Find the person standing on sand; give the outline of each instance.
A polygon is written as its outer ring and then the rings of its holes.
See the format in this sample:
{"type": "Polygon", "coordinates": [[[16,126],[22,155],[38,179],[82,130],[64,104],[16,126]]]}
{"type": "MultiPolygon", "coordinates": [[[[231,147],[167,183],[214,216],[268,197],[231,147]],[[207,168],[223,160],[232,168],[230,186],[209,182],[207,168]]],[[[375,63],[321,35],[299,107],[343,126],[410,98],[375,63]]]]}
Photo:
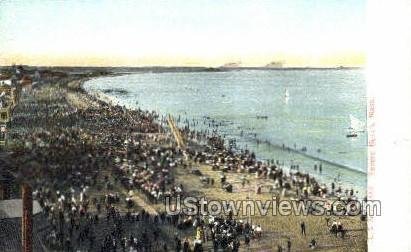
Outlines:
{"type": "Polygon", "coordinates": [[[246,183],[246,179],[245,175],[242,175],[241,178],[241,183],[243,188],[244,188],[246,183]]]}
{"type": "Polygon", "coordinates": [[[306,227],[304,222],[301,222],[300,226],[301,228],[301,235],[307,236],[306,235],[306,227]]]}
{"type": "Polygon", "coordinates": [[[226,177],[224,173],[221,173],[220,178],[221,186],[223,186],[226,181],[226,177]]]}
{"type": "Polygon", "coordinates": [[[183,245],[183,252],[188,252],[190,250],[190,246],[189,242],[187,238],[185,238],[183,245]]]}
{"type": "Polygon", "coordinates": [[[287,251],[290,252],[291,250],[291,242],[290,238],[288,238],[287,243],[287,251]]]}
{"type": "Polygon", "coordinates": [[[309,244],[309,248],[314,249],[317,247],[317,243],[315,239],[313,238],[309,244]]]}
{"type": "Polygon", "coordinates": [[[179,236],[175,236],[175,244],[176,242],[175,250],[176,252],[180,252],[182,246],[181,241],[178,237],[179,236]]]}
{"type": "Polygon", "coordinates": [[[244,238],[244,244],[248,247],[250,242],[250,238],[248,234],[246,234],[244,238]]]}

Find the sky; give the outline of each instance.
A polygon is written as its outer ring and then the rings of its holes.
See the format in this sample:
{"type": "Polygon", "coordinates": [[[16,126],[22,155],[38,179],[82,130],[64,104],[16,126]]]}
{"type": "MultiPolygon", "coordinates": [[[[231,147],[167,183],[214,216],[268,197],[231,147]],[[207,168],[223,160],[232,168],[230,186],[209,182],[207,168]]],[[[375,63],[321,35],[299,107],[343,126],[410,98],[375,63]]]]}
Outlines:
{"type": "Polygon", "coordinates": [[[157,1],[153,0],[118,1],[90,0],[0,0],[0,65],[17,64],[42,65],[103,66],[219,66],[229,62],[240,62],[244,66],[263,66],[273,61],[283,61],[285,66],[362,66],[365,62],[365,0],[278,0],[264,1],[220,0],[216,1],[184,0],[157,1]]]}

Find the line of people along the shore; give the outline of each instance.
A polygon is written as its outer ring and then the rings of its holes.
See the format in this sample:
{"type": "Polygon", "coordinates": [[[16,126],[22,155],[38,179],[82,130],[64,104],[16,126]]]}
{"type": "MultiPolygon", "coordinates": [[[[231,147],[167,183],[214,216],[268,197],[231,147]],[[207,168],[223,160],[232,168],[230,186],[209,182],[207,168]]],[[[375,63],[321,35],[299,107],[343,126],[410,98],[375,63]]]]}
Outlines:
{"type": "MultiPolygon", "coordinates": [[[[144,211],[137,213],[131,211],[132,204],[130,191],[137,190],[144,193],[151,202],[161,201],[165,195],[173,196],[186,193],[184,186],[174,182],[173,169],[179,165],[184,165],[184,159],[211,165],[216,170],[221,170],[228,174],[234,172],[255,174],[256,177],[273,180],[276,187],[295,191],[300,197],[321,196],[330,193],[327,187],[319,184],[312,176],[297,171],[288,175],[274,162],[265,163],[257,160],[254,154],[246,150],[235,152],[225,147],[223,138],[215,134],[209,134],[193,131],[187,128],[182,131],[187,140],[206,143],[204,147],[181,150],[174,146],[165,147],[167,143],[172,143],[172,139],[165,132],[156,113],[139,110],[129,110],[119,106],[112,106],[104,102],[95,100],[100,106],[83,109],[78,109],[67,103],[65,89],[54,90],[54,96],[50,97],[39,89],[34,89],[16,109],[12,124],[11,138],[17,143],[13,148],[13,161],[16,167],[25,167],[20,173],[24,177],[31,176],[34,189],[34,197],[38,200],[51,224],[51,230],[45,238],[51,247],[63,248],[69,251],[88,245],[92,250],[111,251],[115,249],[136,248],[150,249],[147,244],[154,244],[161,232],[149,234],[147,230],[140,233],[138,238],[131,235],[127,237],[125,227],[131,228],[128,222],[144,220],[139,230],[151,227],[150,223],[172,223],[178,228],[194,226],[196,230],[195,251],[201,251],[202,245],[201,241],[205,241],[204,229],[208,230],[214,249],[229,247],[234,251],[238,250],[240,234],[245,245],[249,244],[251,240],[262,236],[262,226],[236,220],[232,217],[224,218],[217,216],[212,220],[197,220],[184,216],[174,217],[150,214],[144,211]],[[119,191],[118,184],[125,190],[125,194],[108,194],[97,197],[99,191],[119,191]],[[106,223],[100,220],[104,211],[106,215],[106,223]],[[121,202],[125,202],[123,208],[117,205],[121,202]],[[108,170],[111,175],[104,175],[108,170]]],[[[175,237],[175,248],[171,248],[168,241],[156,246],[171,250],[186,247],[187,240],[175,237]]]]}

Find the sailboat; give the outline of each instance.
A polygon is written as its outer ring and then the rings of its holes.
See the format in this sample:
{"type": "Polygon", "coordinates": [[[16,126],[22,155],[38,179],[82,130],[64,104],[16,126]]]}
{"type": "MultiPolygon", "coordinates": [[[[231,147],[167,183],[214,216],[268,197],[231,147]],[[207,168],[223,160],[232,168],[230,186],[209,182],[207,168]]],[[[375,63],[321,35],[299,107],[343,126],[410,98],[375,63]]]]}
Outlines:
{"type": "Polygon", "coordinates": [[[360,121],[360,120],[355,117],[351,115],[350,116],[350,127],[348,128],[349,132],[346,136],[347,137],[357,137],[358,135],[358,133],[363,132],[365,131],[364,127],[364,123],[360,121]]]}
{"type": "Polygon", "coordinates": [[[285,89],[284,99],[286,104],[288,103],[289,97],[290,96],[289,93],[288,89],[285,89]]]}

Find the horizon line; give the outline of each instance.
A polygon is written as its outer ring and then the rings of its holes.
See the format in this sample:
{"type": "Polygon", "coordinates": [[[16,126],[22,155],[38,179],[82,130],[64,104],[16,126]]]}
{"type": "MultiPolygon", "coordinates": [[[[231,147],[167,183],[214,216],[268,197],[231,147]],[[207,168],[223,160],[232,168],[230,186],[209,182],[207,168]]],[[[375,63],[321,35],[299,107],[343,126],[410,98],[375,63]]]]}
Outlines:
{"type": "Polygon", "coordinates": [[[18,64],[10,64],[8,65],[0,65],[0,67],[22,66],[33,67],[52,67],[59,68],[57,67],[66,68],[70,67],[77,68],[198,68],[221,69],[240,69],[244,68],[253,69],[270,69],[274,70],[277,69],[279,70],[284,69],[361,69],[367,66],[346,66],[342,65],[338,66],[291,66],[277,67],[255,66],[237,66],[233,67],[221,66],[195,66],[173,65],[170,66],[166,65],[156,65],[134,66],[129,65],[119,66],[105,66],[89,65],[85,66],[79,65],[40,65],[18,64]]]}

